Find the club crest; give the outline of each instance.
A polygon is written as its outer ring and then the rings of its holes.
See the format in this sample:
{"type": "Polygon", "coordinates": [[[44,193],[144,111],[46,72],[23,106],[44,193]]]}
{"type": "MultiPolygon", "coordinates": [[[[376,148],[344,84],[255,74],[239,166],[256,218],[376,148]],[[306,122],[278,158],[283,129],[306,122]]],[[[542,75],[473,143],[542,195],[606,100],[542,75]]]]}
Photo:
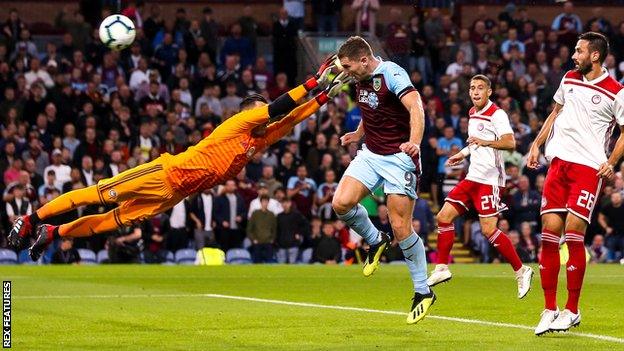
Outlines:
{"type": "Polygon", "coordinates": [[[597,95],[592,96],[592,100],[591,98],[592,103],[597,104],[599,104],[601,101],[601,96],[596,94],[597,95]]]}
{"type": "Polygon", "coordinates": [[[111,200],[112,200],[116,199],[118,194],[117,193],[114,189],[110,189],[108,193],[109,196],[111,200]]]}
{"type": "Polygon", "coordinates": [[[374,78],[373,79],[373,89],[378,92],[381,87],[381,79],[380,77],[376,77],[374,78]]]}

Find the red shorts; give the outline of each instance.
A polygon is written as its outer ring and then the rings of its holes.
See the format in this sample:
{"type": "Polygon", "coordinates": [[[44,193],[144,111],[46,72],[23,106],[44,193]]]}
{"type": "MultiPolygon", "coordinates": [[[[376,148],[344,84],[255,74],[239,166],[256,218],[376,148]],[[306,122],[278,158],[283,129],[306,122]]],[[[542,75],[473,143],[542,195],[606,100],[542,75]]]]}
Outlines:
{"type": "Polygon", "coordinates": [[[598,199],[603,182],[601,177],[597,176],[597,170],[588,166],[562,160],[555,157],[552,161],[545,180],[541,208],[541,214],[556,212],[570,212],[590,223],[593,210],[598,199]]]}
{"type": "Polygon", "coordinates": [[[455,207],[460,214],[467,212],[471,206],[476,209],[480,217],[489,217],[494,216],[507,209],[506,205],[501,203],[500,199],[500,195],[503,191],[505,187],[499,187],[476,182],[464,179],[458,183],[448,195],[445,200],[455,207]]]}

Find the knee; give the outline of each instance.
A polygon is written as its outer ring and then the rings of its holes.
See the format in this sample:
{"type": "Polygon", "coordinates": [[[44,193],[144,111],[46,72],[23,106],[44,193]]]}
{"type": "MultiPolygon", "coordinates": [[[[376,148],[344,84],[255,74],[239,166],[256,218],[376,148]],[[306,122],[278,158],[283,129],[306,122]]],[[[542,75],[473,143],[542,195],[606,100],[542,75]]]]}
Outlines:
{"type": "Polygon", "coordinates": [[[481,224],[481,228],[482,232],[485,236],[489,238],[490,237],[498,230],[497,226],[492,224],[481,224]]]}
{"type": "Polygon", "coordinates": [[[333,200],[332,201],[332,207],[337,214],[341,215],[346,213],[352,208],[356,205],[356,204],[343,197],[339,196],[334,196],[333,200]]]}
{"type": "Polygon", "coordinates": [[[451,223],[454,219],[449,213],[449,212],[443,209],[436,215],[436,219],[438,223],[451,223]]]}

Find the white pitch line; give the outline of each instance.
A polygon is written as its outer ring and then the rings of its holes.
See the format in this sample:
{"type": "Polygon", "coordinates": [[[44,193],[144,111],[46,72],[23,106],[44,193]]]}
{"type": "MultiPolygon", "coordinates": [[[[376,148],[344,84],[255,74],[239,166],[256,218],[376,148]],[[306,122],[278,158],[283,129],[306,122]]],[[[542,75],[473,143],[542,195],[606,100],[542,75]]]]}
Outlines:
{"type": "MultiPolygon", "coordinates": [[[[102,299],[109,298],[192,298],[199,297],[236,300],[303,307],[362,312],[393,315],[407,315],[404,312],[353,307],[348,306],[328,305],[312,303],[287,301],[239,296],[216,294],[140,294],[136,295],[130,294],[120,294],[116,295],[65,295],[13,296],[12,299],[69,299],[92,298],[102,299]]],[[[463,323],[526,330],[535,330],[530,326],[516,324],[495,322],[480,320],[444,316],[429,315],[425,318],[428,318],[463,323]]],[[[611,342],[624,344],[624,339],[611,336],[587,333],[573,332],[568,332],[567,334],[581,337],[594,339],[611,342]]]]}

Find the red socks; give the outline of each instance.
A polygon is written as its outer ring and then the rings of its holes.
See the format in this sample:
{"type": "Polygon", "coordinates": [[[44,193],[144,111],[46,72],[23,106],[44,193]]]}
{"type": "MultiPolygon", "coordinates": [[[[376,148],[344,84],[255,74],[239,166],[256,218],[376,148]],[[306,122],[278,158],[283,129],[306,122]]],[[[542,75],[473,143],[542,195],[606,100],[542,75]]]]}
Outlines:
{"type": "Polygon", "coordinates": [[[569,310],[573,313],[578,313],[578,304],[586,266],[586,254],[584,244],[584,233],[570,230],[568,230],[565,235],[565,240],[567,244],[569,252],[569,259],[566,265],[567,281],[568,299],[565,308],[569,310]]]}
{"type": "Polygon", "coordinates": [[[514,271],[518,270],[522,267],[522,263],[519,257],[507,235],[498,229],[488,239],[491,244],[497,249],[500,254],[504,257],[506,261],[510,263],[514,271]]]}
{"type": "Polygon", "coordinates": [[[559,243],[559,236],[555,233],[544,229],[542,233],[542,252],[539,259],[540,277],[541,275],[541,284],[544,291],[545,301],[545,308],[551,310],[556,310],[557,308],[556,298],[558,277],[560,266],[559,243]]]}
{"type": "Polygon", "coordinates": [[[453,244],[455,239],[455,229],[453,224],[449,223],[439,222],[438,225],[437,250],[438,255],[437,258],[437,264],[449,264],[449,255],[453,244]]]}

